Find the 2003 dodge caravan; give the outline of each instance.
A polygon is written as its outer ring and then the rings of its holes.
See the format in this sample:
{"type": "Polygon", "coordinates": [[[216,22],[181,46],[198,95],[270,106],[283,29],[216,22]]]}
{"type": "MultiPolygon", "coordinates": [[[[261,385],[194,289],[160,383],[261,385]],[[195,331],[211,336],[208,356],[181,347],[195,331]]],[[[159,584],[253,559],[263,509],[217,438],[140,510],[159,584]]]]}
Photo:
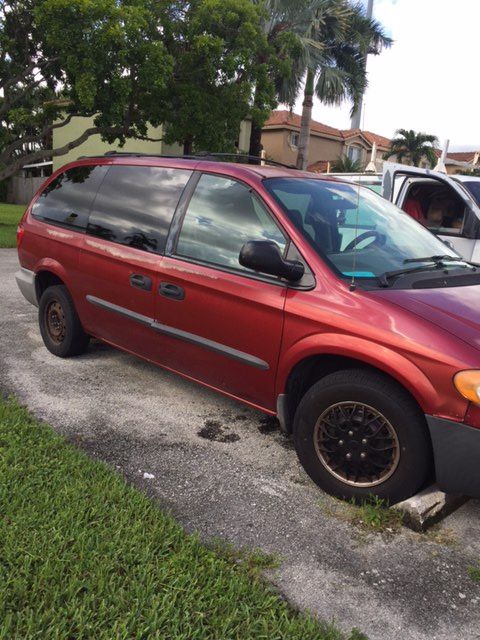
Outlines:
{"type": "Polygon", "coordinates": [[[32,200],[18,228],[18,249],[21,266],[16,279],[25,298],[39,307],[40,330],[47,349],[62,358],[86,351],[90,335],[277,416],[285,432],[292,432],[298,456],[309,475],[321,488],[340,497],[360,499],[370,493],[394,502],[410,496],[435,476],[443,489],[480,496],[480,268],[465,261],[407,214],[366,188],[284,168],[189,159],[120,154],[75,161],[54,174],[32,200]]]}

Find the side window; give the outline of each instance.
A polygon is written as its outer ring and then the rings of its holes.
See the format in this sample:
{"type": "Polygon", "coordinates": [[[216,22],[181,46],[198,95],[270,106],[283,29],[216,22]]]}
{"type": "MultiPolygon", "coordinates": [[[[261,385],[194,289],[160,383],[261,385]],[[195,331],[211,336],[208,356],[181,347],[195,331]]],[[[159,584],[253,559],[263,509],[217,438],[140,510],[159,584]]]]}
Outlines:
{"type": "Polygon", "coordinates": [[[168,168],[126,165],[113,165],[109,169],[93,205],[88,226],[87,233],[113,242],[126,245],[154,253],[163,253],[170,224],[181,194],[191,175],[191,171],[168,168]]]}
{"type": "Polygon", "coordinates": [[[429,182],[422,184],[415,184],[410,187],[402,205],[404,211],[435,233],[444,233],[458,235],[462,234],[465,215],[465,205],[461,198],[449,187],[439,182],[429,182]]]}
{"type": "Polygon", "coordinates": [[[35,218],[80,231],[85,231],[88,221],[88,217],[91,205],[102,180],[106,172],[106,167],[97,165],[83,165],[68,170],[57,177],[43,190],[33,207],[32,214],[35,218]]]}
{"type": "Polygon", "coordinates": [[[465,206],[461,199],[452,194],[445,193],[440,195],[434,195],[428,203],[426,210],[426,224],[427,228],[436,233],[446,233],[454,235],[462,235],[465,215],[465,206]]]}
{"type": "Polygon", "coordinates": [[[286,247],[286,239],[264,206],[248,187],[234,180],[213,175],[203,174],[200,179],[189,204],[182,226],[176,249],[178,255],[221,266],[244,270],[238,260],[241,248],[248,240],[271,240],[277,243],[283,255],[286,247]]]}

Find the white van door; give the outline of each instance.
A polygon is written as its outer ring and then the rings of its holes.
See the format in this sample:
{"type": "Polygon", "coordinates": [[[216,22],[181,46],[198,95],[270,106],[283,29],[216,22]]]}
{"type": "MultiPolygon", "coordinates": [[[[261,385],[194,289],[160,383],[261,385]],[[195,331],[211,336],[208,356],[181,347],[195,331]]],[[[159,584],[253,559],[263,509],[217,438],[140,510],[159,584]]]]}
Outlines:
{"type": "Polygon", "coordinates": [[[443,240],[452,245],[457,252],[467,260],[473,260],[480,251],[476,246],[480,237],[480,208],[463,186],[446,174],[424,169],[393,163],[384,163],[382,186],[382,195],[396,204],[443,240]]]}

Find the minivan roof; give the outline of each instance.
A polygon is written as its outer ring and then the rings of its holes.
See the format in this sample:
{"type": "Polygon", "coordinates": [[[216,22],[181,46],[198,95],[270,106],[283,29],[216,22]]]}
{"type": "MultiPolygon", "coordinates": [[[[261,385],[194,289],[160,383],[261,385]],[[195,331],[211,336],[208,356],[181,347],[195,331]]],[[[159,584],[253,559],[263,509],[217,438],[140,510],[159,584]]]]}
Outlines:
{"type": "Polygon", "coordinates": [[[141,165],[170,167],[194,169],[204,169],[208,171],[219,170],[223,173],[239,177],[258,177],[262,178],[287,177],[318,179],[338,181],[337,177],[332,177],[299,170],[293,167],[238,163],[234,162],[218,161],[200,157],[193,157],[187,158],[180,156],[169,156],[119,153],[99,156],[83,157],[65,166],[72,166],[80,164],[141,165]]]}

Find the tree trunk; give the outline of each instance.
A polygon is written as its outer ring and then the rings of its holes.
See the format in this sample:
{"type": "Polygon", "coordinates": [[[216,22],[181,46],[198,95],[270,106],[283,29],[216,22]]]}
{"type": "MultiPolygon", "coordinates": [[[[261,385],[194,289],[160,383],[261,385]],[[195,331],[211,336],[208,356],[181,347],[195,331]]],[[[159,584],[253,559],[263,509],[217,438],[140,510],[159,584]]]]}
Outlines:
{"type": "Polygon", "coordinates": [[[183,149],[183,154],[186,155],[192,155],[193,145],[193,141],[191,137],[188,138],[184,140],[183,149]]]}
{"type": "Polygon", "coordinates": [[[261,142],[262,131],[262,127],[258,124],[252,122],[251,135],[250,140],[249,155],[257,157],[260,157],[263,146],[261,142]]]}
{"type": "Polygon", "coordinates": [[[314,72],[308,69],[305,86],[302,112],[300,133],[299,137],[297,161],[296,165],[298,169],[306,170],[308,164],[308,154],[310,138],[310,129],[311,125],[313,101],[314,83],[314,72]]]}
{"type": "MultiPolygon", "coordinates": [[[[263,146],[261,142],[262,132],[262,127],[259,123],[252,119],[252,125],[250,138],[249,155],[257,157],[260,157],[262,152],[263,146]]],[[[259,96],[259,92],[257,86],[255,90],[254,105],[259,112],[262,108],[262,105],[259,96]]],[[[257,163],[260,164],[260,159],[257,163]]]]}

